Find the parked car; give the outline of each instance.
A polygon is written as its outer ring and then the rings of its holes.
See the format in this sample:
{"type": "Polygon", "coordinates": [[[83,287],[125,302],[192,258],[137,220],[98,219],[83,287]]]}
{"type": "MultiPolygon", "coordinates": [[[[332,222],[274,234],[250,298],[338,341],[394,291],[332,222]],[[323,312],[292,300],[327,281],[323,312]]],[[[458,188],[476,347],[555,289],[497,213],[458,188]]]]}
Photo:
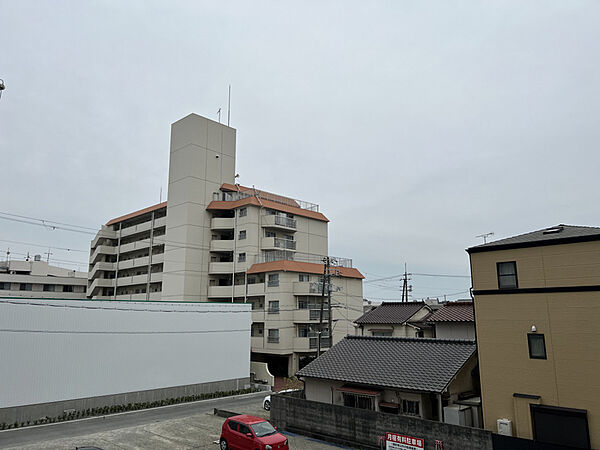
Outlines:
{"type": "Polygon", "coordinates": [[[263,408],[268,411],[270,411],[271,405],[271,395],[268,395],[264,398],[263,403],[263,408]]]}
{"type": "Polygon", "coordinates": [[[220,440],[220,450],[225,450],[229,449],[236,450],[254,449],[267,450],[289,450],[288,439],[280,433],[266,420],[255,416],[247,415],[238,415],[229,418],[223,423],[220,440]]]}

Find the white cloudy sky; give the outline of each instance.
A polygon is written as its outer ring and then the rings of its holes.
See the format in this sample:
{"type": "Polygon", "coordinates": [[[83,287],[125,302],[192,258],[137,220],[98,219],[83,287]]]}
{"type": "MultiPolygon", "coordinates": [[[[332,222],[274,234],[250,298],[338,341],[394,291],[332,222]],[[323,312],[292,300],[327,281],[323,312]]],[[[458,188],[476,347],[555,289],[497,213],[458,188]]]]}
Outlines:
{"type": "MultiPolygon", "coordinates": [[[[600,3],[596,1],[307,1],[303,2],[99,1],[44,1],[0,0],[0,76],[7,86],[0,100],[0,149],[3,162],[1,211],[95,228],[111,218],[158,202],[161,187],[167,186],[170,123],[192,112],[216,119],[217,108],[226,109],[228,84],[232,85],[231,125],[238,130],[238,167],[242,183],[317,203],[330,219],[330,254],[353,257],[355,265],[371,279],[402,273],[405,261],[412,273],[469,275],[466,248],[482,241],[475,236],[493,231],[496,239],[556,224],[600,225],[598,177],[600,125],[600,3]]],[[[53,259],[85,268],[89,235],[0,220],[0,251],[10,247],[16,259],[28,251],[40,253],[52,247],[53,259]]],[[[447,294],[454,299],[466,296],[469,279],[413,276],[414,298],[447,294]]],[[[399,282],[365,284],[367,298],[399,298],[399,282]]]]}

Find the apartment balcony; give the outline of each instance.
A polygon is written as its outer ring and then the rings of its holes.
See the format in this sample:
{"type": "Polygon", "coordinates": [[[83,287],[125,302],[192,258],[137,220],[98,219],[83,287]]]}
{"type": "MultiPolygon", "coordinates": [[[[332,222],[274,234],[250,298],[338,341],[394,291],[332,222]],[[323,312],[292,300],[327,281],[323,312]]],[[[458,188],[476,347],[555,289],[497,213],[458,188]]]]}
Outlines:
{"type": "MultiPolygon", "coordinates": [[[[121,238],[125,237],[148,231],[152,228],[152,221],[149,221],[133,226],[121,229],[121,238]]],[[[166,226],[166,217],[162,217],[154,220],[154,229],[166,226]]]]}
{"type": "Polygon", "coordinates": [[[265,283],[257,283],[253,284],[248,284],[247,287],[247,295],[250,296],[264,295],[265,293],[265,283]]]}
{"type": "MultiPolygon", "coordinates": [[[[317,321],[318,322],[320,318],[320,309],[300,309],[294,311],[293,316],[293,321],[297,323],[309,322],[313,322],[317,321]]],[[[323,321],[328,320],[328,311],[325,305],[323,312],[323,321]]]]}
{"type": "Polygon", "coordinates": [[[233,251],[234,247],[234,240],[232,239],[230,240],[211,240],[210,245],[210,251],[214,252],[233,251]]]}
{"type": "Polygon", "coordinates": [[[137,285],[146,284],[148,280],[148,274],[141,274],[141,275],[118,277],[117,286],[120,287],[124,286],[137,285]]]}
{"type": "Polygon", "coordinates": [[[261,223],[262,227],[267,228],[273,228],[282,230],[290,232],[295,232],[297,228],[297,224],[296,220],[284,216],[276,215],[263,215],[261,219],[261,223]]]}
{"type": "Polygon", "coordinates": [[[89,273],[88,277],[91,279],[95,278],[98,272],[101,271],[115,271],[116,267],[116,263],[104,262],[100,261],[95,264],[89,273]]]}
{"type": "MultiPolygon", "coordinates": [[[[307,295],[322,296],[323,292],[322,291],[323,284],[316,282],[295,282],[293,288],[294,295],[299,295],[303,296],[307,295]]],[[[327,291],[325,293],[327,296],[327,291]]]]}
{"type": "Polygon", "coordinates": [[[253,351],[260,350],[264,349],[265,345],[264,344],[264,340],[263,336],[252,336],[251,339],[251,350],[253,351]]]}
{"type": "Polygon", "coordinates": [[[106,255],[116,255],[117,253],[117,247],[104,245],[99,245],[101,246],[96,247],[90,258],[90,263],[95,264],[99,259],[104,257],[106,255]]]}
{"type": "Polygon", "coordinates": [[[117,233],[107,227],[102,227],[104,228],[100,229],[94,238],[91,243],[91,248],[95,248],[98,244],[98,242],[102,240],[107,238],[110,239],[117,239],[117,233]]]}
{"type": "MultiPolygon", "coordinates": [[[[231,285],[227,286],[208,286],[208,298],[231,298],[232,294],[232,286],[231,285]]],[[[235,297],[245,297],[245,285],[235,285],[235,297]]]]}
{"type": "Polygon", "coordinates": [[[263,309],[256,309],[251,311],[251,319],[253,323],[257,323],[264,322],[265,320],[265,310],[263,309]]]}
{"type": "Polygon", "coordinates": [[[89,295],[93,294],[96,289],[100,289],[105,287],[109,288],[114,286],[114,279],[102,278],[96,278],[91,284],[88,288],[87,291],[88,295],[89,295]]]}
{"type": "MultiPolygon", "coordinates": [[[[231,274],[234,269],[234,262],[211,262],[209,265],[209,274],[231,274]]],[[[250,266],[249,262],[243,261],[245,262],[235,262],[235,269],[236,273],[243,272],[247,271],[250,266]]]]}
{"type": "Polygon", "coordinates": [[[226,230],[233,229],[234,227],[234,218],[212,218],[211,221],[211,230],[226,230]]]}
{"type": "Polygon", "coordinates": [[[126,244],[121,244],[119,250],[121,254],[144,249],[149,249],[150,245],[149,238],[133,242],[126,244]]]}
{"type": "Polygon", "coordinates": [[[279,249],[294,251],[296,250],[296,241],[274,237],[264,237],[261,241],[261,249],[264,250],[281,250],[279,249]]]}

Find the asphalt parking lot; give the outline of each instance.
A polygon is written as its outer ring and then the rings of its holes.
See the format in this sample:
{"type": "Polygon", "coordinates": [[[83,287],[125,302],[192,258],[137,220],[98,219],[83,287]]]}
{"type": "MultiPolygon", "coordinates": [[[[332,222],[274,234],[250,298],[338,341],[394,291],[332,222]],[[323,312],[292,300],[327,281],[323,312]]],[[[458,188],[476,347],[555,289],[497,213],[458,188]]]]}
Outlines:
{"type": "MultiPolygon", "coordinates": [[[[106,450],[139,449],[207,449],[218,450],[218,443],[221,427],[225,419],[210,413],[200,413],[178,418],[164,420],[156,419],[150,423],[135,426],[117,427],[105,431],[60,439],[46,440],[41,439],[34,443],[10,447],[0,446],[7,449],[21,450],[28,449],[34,450],[43,449],[74,449],[79,446],[95,446],[106,450]]],[[[290,448],[303,450],[340,448],[337,446],[291,433],[286,433],[290,444],[290,448]]],[[[262,398],[258,398],[249,406],[244,406],[234,410],[231,406],[227,409],[235,412],[254,415],[268,419],[271,414],[261,408],[262,398]]],[[[0,433],[0,445],[3,440],[0,433]]]]}

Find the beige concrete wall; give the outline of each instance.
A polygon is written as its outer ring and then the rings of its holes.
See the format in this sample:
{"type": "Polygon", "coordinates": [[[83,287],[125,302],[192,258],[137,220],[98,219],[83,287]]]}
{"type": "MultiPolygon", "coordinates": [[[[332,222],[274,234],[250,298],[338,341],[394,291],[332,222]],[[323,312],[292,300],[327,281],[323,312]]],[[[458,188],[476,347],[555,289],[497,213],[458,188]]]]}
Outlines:
{"type": "MultiPolygon", "coordinates": [[[[512,397],[515,393],[541,396],[540,404],[587,410],[592,448],[600,447],[600,368],[600,292],[566,292],[555,293],[475,295],[476,328],[479,352],[484,422],[486,428],[495,432],[497,418],[506,417],[513,421],[515,436],[532,438],[529,405],[538,401],[512,397]],[[529,359],[527,334],[535,324],[538,333],[545,335],[547,359],[529,359]]],[[[497,289],[496,261],[517,261],[519,288],[594,285],[600,284],[600,243],[594,242],[471,254],[474,289],[497,289]]]]}
{"type": "Polygon", "coordinates": [[[162,300],[206,301],[208,290],[208,267],[210,260],[207,250],[212,236],[210,226],[211,215],[205,208],[213,199],[213,192],[220,192],[220,186],[224,183],[233,183],[235,167],[235,129],[226,126],[194,114],[190,114],[172,125],[170,157],[166,241],[162,300]]]}
{"type": "Polygon", "coordinates": [[[553,287],[564,286],[587,286],[600,284],[600,242],[590,242],[548,246],[477,253],[471,254],[471,264],[474,290],[481,290],[498,289],[496,262],[516,261],[519,288],[553,287]]]}

